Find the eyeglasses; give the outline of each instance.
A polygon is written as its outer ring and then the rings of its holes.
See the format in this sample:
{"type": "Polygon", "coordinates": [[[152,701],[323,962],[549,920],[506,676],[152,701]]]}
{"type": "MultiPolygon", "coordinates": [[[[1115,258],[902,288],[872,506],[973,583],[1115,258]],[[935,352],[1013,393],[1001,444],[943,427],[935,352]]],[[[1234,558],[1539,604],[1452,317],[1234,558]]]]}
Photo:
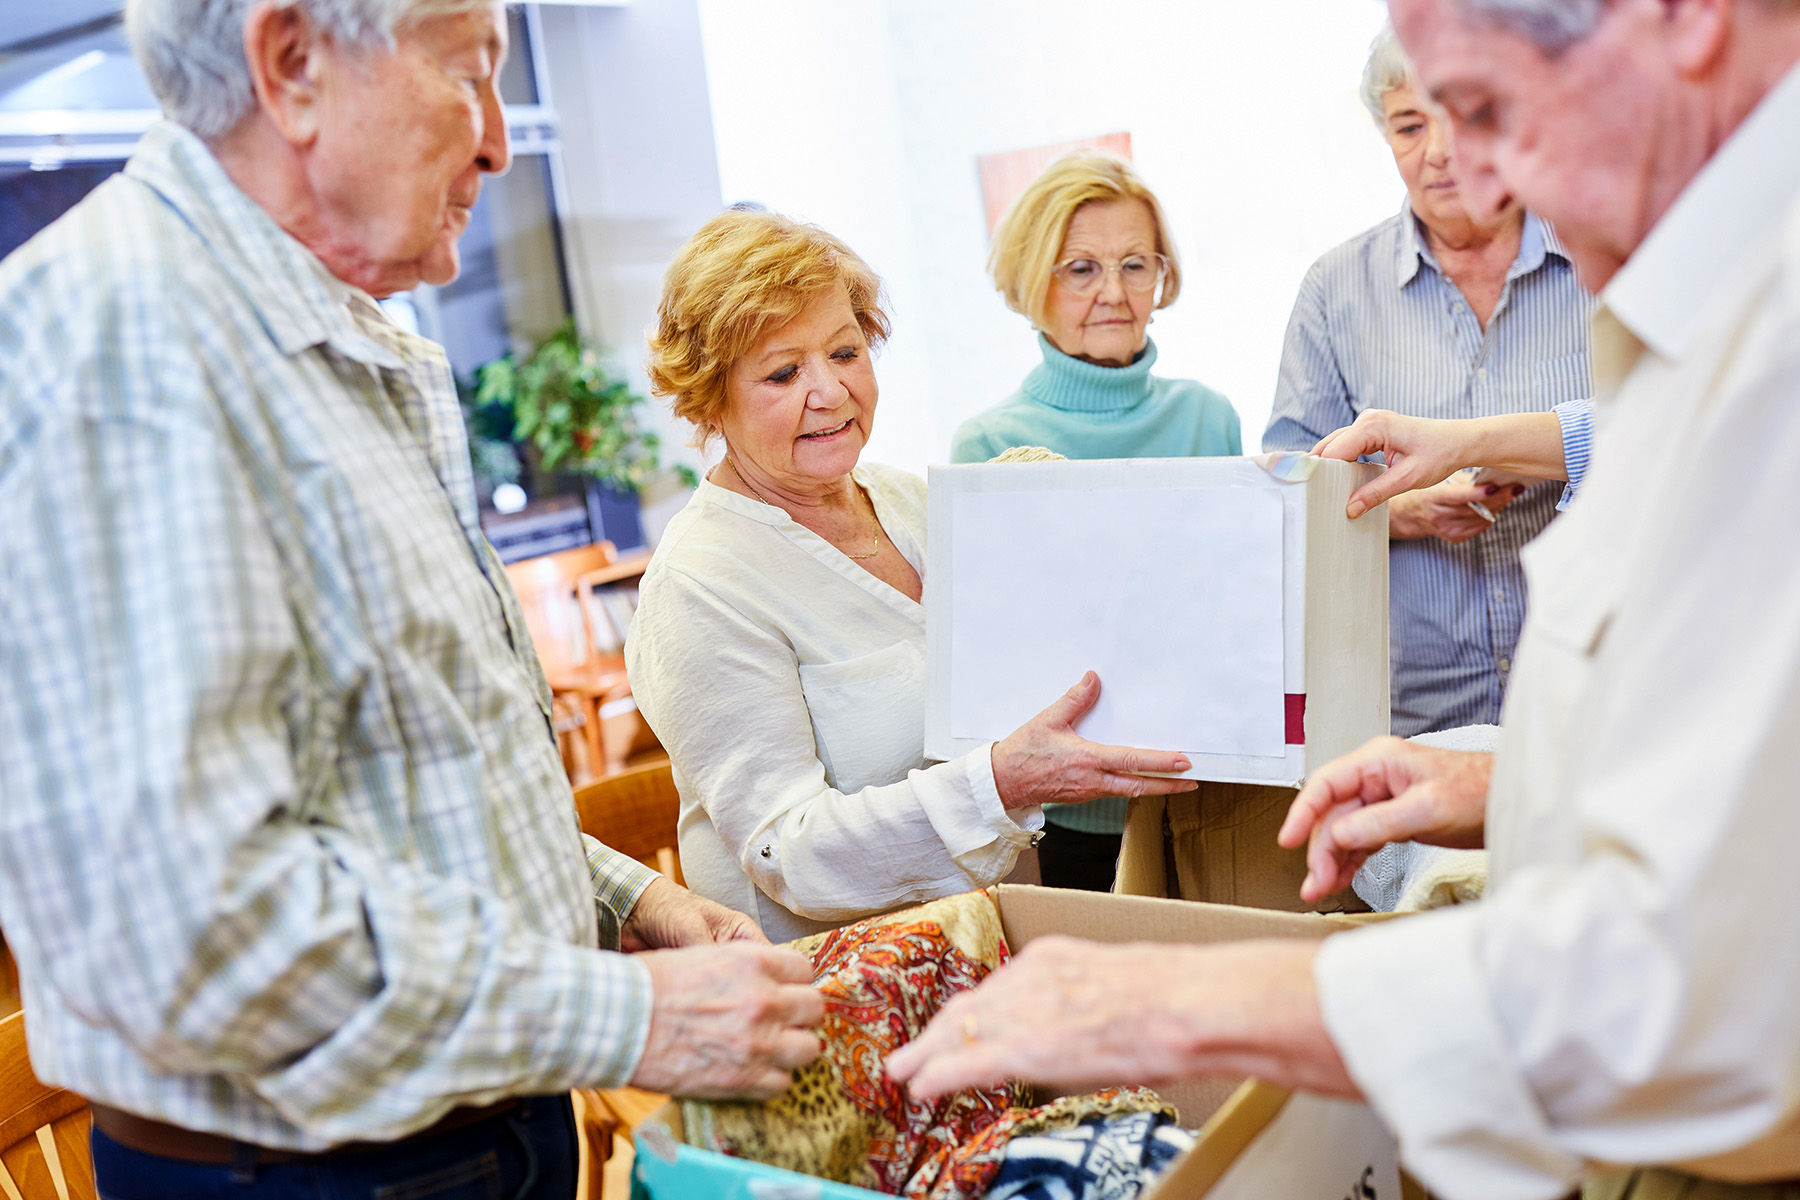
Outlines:
{"type": "Polygon", "coordinates": [[[1170,259],[1160,254],[1130,256],[1115,263],[1105,263],[1089,258],[1070,259],[1057,264],[1051,272],[1065,288],[1079,296],[1096,292],[1102,287],[1109,271],[1117,270],[1122,284],[1126,289],[1137,292],[1149,292],[1155,290],[1167,276],[1171,268],[1170,259]]]}

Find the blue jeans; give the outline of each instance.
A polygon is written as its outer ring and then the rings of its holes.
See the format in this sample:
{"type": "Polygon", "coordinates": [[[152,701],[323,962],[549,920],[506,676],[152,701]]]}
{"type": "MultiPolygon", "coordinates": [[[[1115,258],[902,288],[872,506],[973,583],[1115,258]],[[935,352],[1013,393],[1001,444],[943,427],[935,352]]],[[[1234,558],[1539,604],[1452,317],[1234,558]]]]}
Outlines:
{"type": "Polygon", "coordinates": [[[147,1154],[121,1146],[96,1129],[91,1140],[98,1190],[103,1200],[533,1200],[573,1200],[577,1170],[576,1133],[568,1095],[527,1098],[503,1114],[438,1135],[412,1138],[387,1147],[329,1155],[298,1162],[245,1166],[197,1163],[147,1154]]]}

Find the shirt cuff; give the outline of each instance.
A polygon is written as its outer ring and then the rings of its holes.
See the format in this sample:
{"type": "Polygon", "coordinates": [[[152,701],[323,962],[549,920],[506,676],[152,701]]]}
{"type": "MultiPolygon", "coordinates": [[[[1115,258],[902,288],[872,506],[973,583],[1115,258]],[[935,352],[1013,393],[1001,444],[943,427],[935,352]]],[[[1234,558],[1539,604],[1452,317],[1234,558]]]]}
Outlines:
{"type": "Polygon", "coordinates": [[[620,947],[622,928],[645,889],[661,875],[654,870],[606,846],[589,835],[582,834],[590,875],[593,884],[600,926],[599,948],[613,951],[620,947]]]}
{"type": "Polygon", "coordinates": [[[581,991],[568,1006],[577,1015],[567,1075],[543,1080],[543,1092],[562,1091],[575,1087],[613,1088],[626,1086],[638,1070],[646,1045],[656,996],[649,968],[632,955],[570,947],[585,959],[581,991]]]}
{"type": "Polygon", "coordinates": [[[1567,484],[1557,506],[1559,510],[1567,508],[1579,490],[1588,466],[1591,446],[1594,408],[1592,400],[1577,400],[1557,405],[1554,410],[1561,428],[1567,484]]]}
{"type": "Polygon", "coordinates": [[[1045,822],[1043,809],[1036,805],[1008,810],[999,796],[993,774],[992,759],[993,743],[989,743],[967,756],[972,795],[979,815],[1005,841],[1022,849],[1036,845],[1045,822]]]}
{"type": "Polygon", "coordinates": [[[1314,974],[1326,1027],[1358,1086],[1400,1140],[1404,1163],[1430,1191],[1469,1200],[1554,1200],[1568,1193],[1583,1163],[1560,1147],[1512,1056],[1479,971],[1477,953],[1482,905],[1469,905],[1407,918],[1327,938],[1315,960],[1314,974]]]}
{"type": "Polygon", "coordinates": [[[993,743],[988,743],[961,757],[938,766],[912,772],[910,778],[928,819],[951,856],[963,869],[977,875],[986,874],[994,865],[987,860],[997,851],[1009,861],[999,874],[1004,874],[1018,851],[1036,844],[1036,831],[1043,827],[1043,810],[1036,806],[1008,811],[1001,801],[994,780],[991,757],[993,743]]]}

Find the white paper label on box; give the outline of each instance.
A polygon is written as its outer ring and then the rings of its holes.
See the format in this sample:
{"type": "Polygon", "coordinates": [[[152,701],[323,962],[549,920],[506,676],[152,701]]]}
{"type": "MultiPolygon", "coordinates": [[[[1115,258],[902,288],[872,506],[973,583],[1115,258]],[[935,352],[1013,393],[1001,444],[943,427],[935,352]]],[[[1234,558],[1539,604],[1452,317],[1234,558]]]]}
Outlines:
{"type": "Polygon", "coordinates": [[[1213,487],[1172,490],[1107,489],[962,492],[953,496],[955,533],[952,547],[950,731],[954,738],[981,741],[1005,737],[1066,691],[1090,668],[1101,676],[1102,697],[1078,729],[1084,738],[1104,743],[1279,758],[1285,754],[1282,493],[1277,488],[1213,487]],[[1105,581],[1126,579],[1132,586],[1106,587],[1105,581]],[[1086,586],[1070,586],[1077,573],[1086,586]]]}
{"type": "Polygon", "coordinates": [[[1396,1147],[1393,1137],[1372,1110],[1365,1105],[1296,1093],[1206,1194],[1206,1200],[1265,1200],[1276,1196],[1288,1200],[1399,1200],[1400,1190],[1396,1147]]]}

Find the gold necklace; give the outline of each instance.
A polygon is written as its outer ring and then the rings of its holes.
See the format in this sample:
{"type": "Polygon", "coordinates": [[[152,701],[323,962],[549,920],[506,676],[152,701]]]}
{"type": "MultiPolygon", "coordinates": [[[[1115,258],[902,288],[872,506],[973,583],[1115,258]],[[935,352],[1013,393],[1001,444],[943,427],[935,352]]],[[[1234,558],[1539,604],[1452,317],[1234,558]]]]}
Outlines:
{"type": "MultiPolygon", "coordinates": [[[[875,549],[866,554],[852,554],[838,546],[841,553],[854,560],[866,560],[877,556],[881,550],[881,526],[874,512],[872,500],[869,504],[872,525],[875,536],[875,549]]],[[[773,505],[754,488],[736,465],[731,455],[726,453],[724,460],[734,473],[755,498],[766,505],[777,507],[773,505]]],[[[855,485],[859,494],[866,496],[859,485],[855,485]]]]}

